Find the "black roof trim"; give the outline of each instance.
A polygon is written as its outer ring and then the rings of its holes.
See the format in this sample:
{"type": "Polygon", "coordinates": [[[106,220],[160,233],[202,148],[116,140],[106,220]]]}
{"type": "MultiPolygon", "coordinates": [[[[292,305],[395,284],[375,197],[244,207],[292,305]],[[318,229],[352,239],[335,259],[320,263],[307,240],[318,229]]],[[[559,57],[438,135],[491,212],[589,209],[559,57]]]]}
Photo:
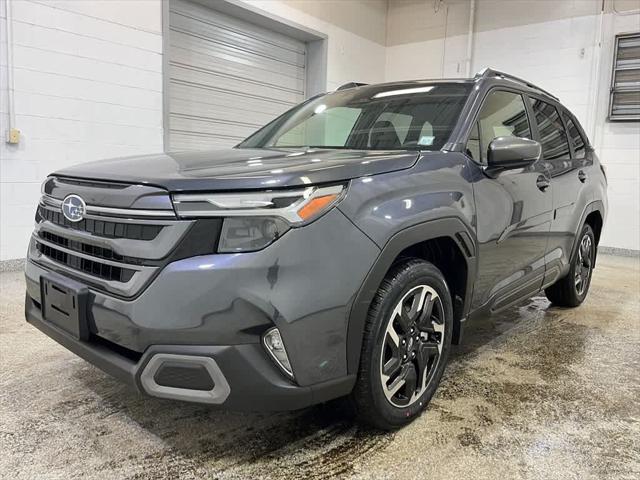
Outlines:
{"type": "Polygon", "coordinates": [[[524,85],[534,90],[536,90],[552,98],[557,101],[559,101],[559,98],[547,91],[530,82],[516,76],[503,72],[489,68],[485,68],[476,74],[474,78],[476,80],[491,78],[497,77],[513,81],[524,85]]]}
{"type": "Polygon", "coordinates": [[[364,86],[369,85],[365,83],[349,82],[342,85],[335,90],[337,91],[364,86]]]}

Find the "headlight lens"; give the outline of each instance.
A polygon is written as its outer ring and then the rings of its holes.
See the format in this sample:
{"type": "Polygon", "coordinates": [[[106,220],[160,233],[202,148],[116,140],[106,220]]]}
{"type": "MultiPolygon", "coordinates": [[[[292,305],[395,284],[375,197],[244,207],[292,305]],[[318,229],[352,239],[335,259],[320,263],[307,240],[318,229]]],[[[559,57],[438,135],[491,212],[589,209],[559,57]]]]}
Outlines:
{"type": "Polygon", "coordinates": [[[242,252],[257,251],[271,244],[291,228],[307,224],[315,220],[331,209],[344,195],[346,185],[334,185],[325,187],[310,187],[302,189],[253,192],[197,194],[179,194],[173,196],[173,202],[177,213],[181,218],[220,217],[224,219],[217,252],[242,252]]]}
{"type": "Polygon", "coordinates": [[[218,247],[218,252],[224,253],[235,252],[245,252],[256,251],[264,248],[276,240],[286,232],[290,227],[285,221],[277,217],[229,217],[224,219],[218,247]]]}

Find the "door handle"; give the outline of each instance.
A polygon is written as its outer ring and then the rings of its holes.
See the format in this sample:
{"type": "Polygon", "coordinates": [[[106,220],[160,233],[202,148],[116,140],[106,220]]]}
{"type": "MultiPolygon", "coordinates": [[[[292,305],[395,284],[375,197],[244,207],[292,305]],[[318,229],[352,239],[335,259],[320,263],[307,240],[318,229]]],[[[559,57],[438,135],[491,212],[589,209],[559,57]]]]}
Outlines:
{"type": "Polygon", "coordinates": [[[536,184],[539,189],[544,192],[550,185],[550,183],[549,179],[542,175],[540,175],[537,179],[536,184]]]}
{"type": "Polygon", "coordinates": [[[578,173],[578,177],[580,181],[580,182],[585,183],[587,177],[586,173],[582,170],[581,169],[578,173]]]}

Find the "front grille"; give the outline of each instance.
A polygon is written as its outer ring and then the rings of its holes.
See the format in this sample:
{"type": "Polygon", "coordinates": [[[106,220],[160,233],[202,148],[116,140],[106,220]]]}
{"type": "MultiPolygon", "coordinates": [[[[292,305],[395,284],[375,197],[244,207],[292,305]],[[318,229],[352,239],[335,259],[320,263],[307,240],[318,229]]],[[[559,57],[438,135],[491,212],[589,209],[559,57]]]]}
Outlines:
{"type": "Polygon", "coordinates": [[[38,216],[42,219],[47,220],[57,225],[74,230],[83,231],[90,233],[97,236],[111,238],[124,238],[134,240],[140,240],[149,241],[154,240],[164,227],[160,225],[137,224],[91,219],[87,218],[77,222],[71,222],[59,211],[51,210],[39,205],[38,210],[38,216]]]}
{"type": "Polygon", "coordinates": [[[111,265],[73,255],[45,244],[37,242],[36,248],[41,254],[58,263],[75,270],[87,273],[95,277],[108,281],[113,281],[126,283],[133,277],[135,270],[125,268],[111,265]]]}
{"type": "Polygon", "coordinates": [[[66,238],[46,231],[41,231],[37,234],[42,239],[68,249],[104,259],[132,264],[140,265],[144,264],[144,260],[139,258],[121,255],[108,248],[106,248],[66,238]]]}

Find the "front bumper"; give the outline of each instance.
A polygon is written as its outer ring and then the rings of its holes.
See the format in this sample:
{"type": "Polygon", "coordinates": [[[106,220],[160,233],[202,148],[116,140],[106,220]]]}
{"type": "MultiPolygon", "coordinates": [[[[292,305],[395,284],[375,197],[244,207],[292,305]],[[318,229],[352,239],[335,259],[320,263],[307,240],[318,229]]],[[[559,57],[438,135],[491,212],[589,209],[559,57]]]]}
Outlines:
{"type": "MultiPolygon", "coordinates": [[[[338,210],[334,209],[315,222],[303,228],[292,230],[266,249],[254,253],[204,255],[176,261],[167,265],[139,295],[133,298],[120,298],[90,287],[91,300],[88,315],[90,338],[87,342],[79,341],[42,319],[40,308],[40,277],[49,270],[38,264],[36,258],[28,259],[25,270],[27,290],[26,315],[28,321],[71,351],[139,390],[155,394],[143,388],[141,377],[148,363],[158,354],[203,356],[214,360],[231,388],[228,397],[218,403],[230,408],[247,409],[288,409],[297,408],[348,393],[355,380],[347,374],[347,337],[349,314],[355,296],[380,250],[338,210]],[[295,383],[284,377],[261,345],[262,334],[274,325],[280,330],[295,376],[295,383]]],[[[72,272],[58,271],[73,278],[72,272]]]]}
{"type": "Polygon", "coordinates": [[[25,311],[27,321],[67,349],[139,392],[158,397],[196,402],[222,405],[226,408],[238,410],[260,410],[271,411],[299,409],[348,394],[354,386],[355,376],[347,376],[305,387],[295,385],[285,379],[272,365],[259,344],[249,344],[217,346],[171,345],[155,345],[146,350],[138,360],[128,358],[99,341],[81,341],[52,324],[42,319],[40,306],[27,295],[25,311]],[[213,379],[213,395],[203,395],[203,390],[186,388],[157,389],[144,380],[144,376],[153,376],[148,369],[152,361],[156,363],[166,360],[174,363],[184,357],[211,359],[218,371],[218,376],[213,379]]]}

